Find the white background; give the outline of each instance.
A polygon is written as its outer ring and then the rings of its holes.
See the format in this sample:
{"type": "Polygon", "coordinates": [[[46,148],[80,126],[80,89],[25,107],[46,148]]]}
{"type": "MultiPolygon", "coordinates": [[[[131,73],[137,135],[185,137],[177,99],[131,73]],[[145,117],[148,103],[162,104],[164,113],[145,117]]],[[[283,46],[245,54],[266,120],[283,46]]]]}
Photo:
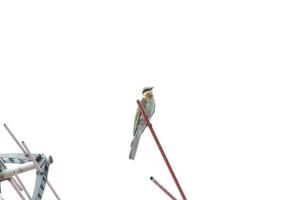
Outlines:
{"type": "MultiPolygon", "coordinates": [[[[7,123],[20,140],[25,140],[33,152],[53,155],[54,162],[50,169],[49,178],[63,199],[169,199],[148,178],[153,175],[176,196],[180,197],[177,191],[148,130],[143,135],[135,161],[128,161],[129,147],[132,138],[133,118],[137,106],[135,100],[140,98],[142,88],[148,85],[155,86],[154,90],[157,106],[152,122],[183,188],[189,200],[217,200],[221,199],[240,200],[298,200],[300,196],[300,82],[299,78],[300,50],[300,1],[269,1],[265,0],[243,1],[113,1],[1,1],[0,6],[0,124],[7,123]]],[[[20,152],[2,126],[0,130],[0,152],[20,152]]],[[[3,186],[3,196],[6,200],[19,199],[6,182],[3,186]]],[[[28,186],[33,184],[33,177],[22,175],[28,186]]],[[[54,199],[50,191],[46,189],[45,200],[54,199]]]]}

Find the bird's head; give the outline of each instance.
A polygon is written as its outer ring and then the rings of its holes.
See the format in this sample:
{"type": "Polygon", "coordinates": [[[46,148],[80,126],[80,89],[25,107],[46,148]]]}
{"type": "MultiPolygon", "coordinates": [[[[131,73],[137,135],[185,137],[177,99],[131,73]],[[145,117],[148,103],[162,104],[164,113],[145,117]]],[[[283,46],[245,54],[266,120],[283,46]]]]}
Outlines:
{"type": "Polygon", "coordinates": [[[153,95],[152,91],[154,87],[145,87],[142,92],[143,96],[150,98],[154,97],[153,96],[153,95]]]}

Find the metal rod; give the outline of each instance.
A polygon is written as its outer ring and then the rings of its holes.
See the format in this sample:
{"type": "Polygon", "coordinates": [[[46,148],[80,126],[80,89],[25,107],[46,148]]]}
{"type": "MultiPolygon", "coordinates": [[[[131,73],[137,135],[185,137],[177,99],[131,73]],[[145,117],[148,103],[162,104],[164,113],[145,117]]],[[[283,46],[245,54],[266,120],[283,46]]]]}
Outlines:
{"type": "Polygon", "coordinates": [[[16,181],[14,177],[11,177],[12,182],[13,181],[20,191],[23,191],[23,189],[20,184],[16,181]]]}
{"type": "Polygon", "coordinates": [[[15,176],[17,180],[23,189],[25,193],[29,200],[33,200],[32,199],[28,191],[23,183],[20,178],[18,174],[16,173],[15,172],[15,176]]]}
{"type": "Polygon", "coordinates": [[[5,123],[4,126],[7,131],[16,143],[20,148],[25,155],[26,155],[26,151],[25,150],[17,139],[5,123]]]}
{"type": "Polygon", "coordinates": [[[33,162],[38,173],[40,173],[42,171],[39,165],[35,159],[34,158],[32,154],[27,146],[24,141],[22,141],[22,145],[23,145],[29,157],[32,161],[33,162]]]}
{"type": "Polygon", "coordinates": [[[19,174],[25,172],[35,169],[34,163],[30,162],[22,164],[17,167],[5,169],[0,172],[0,180],[4,180],[10,178],[15,175],[15,173],[19,174]]]}
{"type": "Polygon", "coordinates": [[[12,180],[10,180],[12,179],[8,180],[12,186],[15,190],[22,200],[26,200],[22,193],[21,192],[12,180]]]}
{"type": "Polygon", "coordinates": [[[177,200],[170,192],[157,181],[154,177],[150,177],[150,180],[156,185],[167,195],[173,200],[177,200]]]}
{"type": "MultiPolygon", "coordinates": [[[[8,178],[9,180],[13,181],[13,182],[20,191],[23,191],[23,189],[21,185],[20,185],[18,181],[17,182],[13,176],[12,176],[8,178]]],[[[2,160],[0,160],[0,162],[6,171],[7,168],[5,164],[4,164],[2,160]]],[[[5,180],[1,178],[0,178],[0,180],[5,180]]]]}
{"type": "Polygon", "coordinates": [[[152,125],[149,120],[147,114],[146,114],[140,101],[138,100],[137,99],[137,103],[141,112],[143,116],[143,118],[150,131],[151,132],[154,139],[157,145],[164,160],[174,181],[180,193],[183,200],[187,200],[185,195],[176,176],[172,168],[164,151],[152,126],[152,125]]]}
{"type": "Polygon", "coordinates": [[[55,196],[57,200],[60,200],[60,198],[53,187],[49,181],[48,179],[46,182],[49,187],[55,196]]]}

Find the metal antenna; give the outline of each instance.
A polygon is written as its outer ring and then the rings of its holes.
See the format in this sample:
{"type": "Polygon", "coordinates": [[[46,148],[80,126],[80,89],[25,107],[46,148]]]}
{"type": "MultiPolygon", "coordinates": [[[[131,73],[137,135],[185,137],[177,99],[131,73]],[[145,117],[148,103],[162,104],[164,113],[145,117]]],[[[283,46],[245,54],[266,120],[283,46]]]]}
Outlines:
{"type": "Polygon", "coordinates": [[[152,126],[146,113],[145,112],[141,103],[138,99],[137,102],[137,103],[139,107],[139,111],[140,110],[144,120],[150,131],[156,143],[163,158],[174,181],[180,193],[183,200],[187,200],[185,195],[177,178],[167,157],[164,151],[162,146],[159,141],[157,136],[152,126]]]}
{"type": "MultiPolygon", "coordinates": [[[[32,161],[33,162],[35,167],[37,171],[37,173],[41,173],[42,170],[41,169],[39,165],[35,159],[34,158],[31,152],[28,147],[24,141],[22,141],[22,145],[23,145],[29,157],[32,161]]],[[[50,183],[48,179],[47,178],[46,182],[52,192],[58,200],[60,200],[60,198],[56,192],[53,187],[50,183]]]]}
{"type": "Polygon", "coordinates": [[[57,200],[61,200],[57,193],[56,192],[53,187],[50,183],[48,179],[46,182],[49,187],[50,188],[52,192],[55,196],[57,199],[57,200]]]}
{"type": "Polygon", "coordinates": [[[15,177],[11,177],[11,181],[13,181],[17,187],[19,191],[23,191],[23,189],[19,183],[13,178],[15,177]]]}
{"type": "MultiPolygon", "coordinates": [[[[36,197],[31,197],[29,193],[24,184],[20,178],[18,174],[35,169],[37,173],[37,176],[43,176],[44,183],[47,184],[55,196],[57,200],[60,200],[60,198],[47,178],[48,168],[44,168],[50,165],[53,161],[51,156],[47,157],[42,154],[35,154],[33,155],[24,141],[20,143],[5,123],[4,126],[7,131],[24,154],[0,154],[0,164],[1,168],[0,175],[0,181],[4,181],[6,180],[10,182],[10,183],[22,200],[26,200],[21,191],[24,191],[28,199],[31,200],[36,197]],[[18,164],[20,166],[7,168],[5,163],[13,163],[18,164]],[[41,163],[40,159],[34,159],[40,157],[44,160],[41,163]]],[[[38,190],[34,190],[34,195],[39,195],[39,199],[41,199],[40,193],[36,193],[38,190]]],[[[44,190],[44,185],[40,185],[40,187],[35,187],[44,190]]],[[[3,199],[0,193],[0,200],[4,200],[3,199]]]]}
{"type": "Polygon", "coordinates": [[[8,180],[9,182],[15,190],[22,200],[26,200],[22,193],[21,192],[16,185],[16,183],[11,179],[8,180]]]}
{"type": "Polygon", "coordinates": [[[167,195],[173,200],[177,200],[170,192],[157,181],[154,177],[150,177],[150,180],[156,185],[167,195]]]}
{"type": "MultiPolygon", "coordinates": [[[[23,183],[19,177],[17,171],[19,170],[15,170],[11,171],[13,172],[17,180],[16,181],[13,175],[10,175],[12,176],[8,178],[8,180],[15,190],[16,190],[20,197],[20,194],[18,192],[19,190],[19,192],[24,190],[24,191],[29,199],[30,200],[31,200],[31,198],[28,192],[23,183]],[[17,187],[18,191],[16,189],[17,187]]],[[[0,160],[1,165],[4,166],[5,169],[7,169],[6,165],[4,164],[2,160],[0,160]]],[[[2,200],[1,197],[0,200],[2,200]]],[[[22,196],[21,199],[23,196],[22,194],[22,196]]]]}
{"type": "Polygon", "coordinates": [[[7,131],[16,143],[20,148],[25,155],[27,155],[25,150],[17,139],[12,132],[5,123],[4,126],[7,131]]]}
{"type": "Polygon", "coordinates": [[[22,141],[22,144],[25,149],[25,150],[27,153],[27,154],[31,160],[34,164],[35,167],[37,171],[37,173],[41,173],[42,170],[41,169],[39,165],[35,159],[34,158],[32,154],[28,148],[24,141],[22,141]]]}
{"type": "Polygon", "coordinates": [[[18,174],[16,173],[15,172],[15,176],[17,180],[23,189],[25,193],[29,200],[31,200],[31,197],[28,191],[23,183],[20,178],[18,174]]]}

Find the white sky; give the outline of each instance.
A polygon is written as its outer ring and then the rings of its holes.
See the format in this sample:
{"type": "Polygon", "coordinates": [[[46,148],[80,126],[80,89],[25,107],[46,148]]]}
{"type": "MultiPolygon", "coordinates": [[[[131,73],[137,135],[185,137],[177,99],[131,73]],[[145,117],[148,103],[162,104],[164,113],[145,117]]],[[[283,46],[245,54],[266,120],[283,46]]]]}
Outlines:
{"type": "MultiPolygon", "coordinates": [[[[300,127],[299,60],[300,50],[300,1],[155,1],[1,1],[0,6],[0,124],[7,123],[20,140],[25,140],[33,152],[53,155],[54,162],[50,169],[49,178],[63,199],[168,199],[148,178],[154,176],[180,199],[177,191],[148,130],[143,135],[135,162],[128,161],[129,147],[132,138],[133,118],[137,106],[135,100],[140,98],[142,88],[148,85],[155,86],[154,90],[157,106],[152,122],[183,188],[189,200],[218,200],[222,199],[239,200],[295,200],[300,198],[300,127]]],[[[2,126],[0,130],[0,153],[19,151],[2,126]]],[[[3,195],[7,200],[18,199],[8,184],[4,184],[3,195]]],[[[47,188],[44,200],[53,200],[53,196],[47,188]]],[[[34,180],[24,176],[29,185],[34,180]]]]}

